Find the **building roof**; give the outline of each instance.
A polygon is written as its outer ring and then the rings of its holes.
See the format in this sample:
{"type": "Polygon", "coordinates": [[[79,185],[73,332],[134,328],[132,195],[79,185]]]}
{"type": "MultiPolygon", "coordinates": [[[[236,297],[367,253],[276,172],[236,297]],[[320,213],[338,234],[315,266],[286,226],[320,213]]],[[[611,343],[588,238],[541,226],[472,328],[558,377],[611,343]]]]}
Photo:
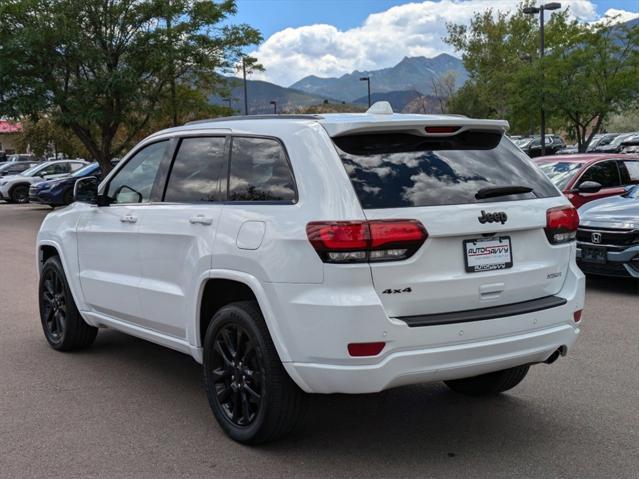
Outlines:
{"type": "Polygon", "coordinates": [[[13,133],[18,133],[22,132],[22,126],[20,122],[13,122],[6,120],[0,120],[0,134],[13,133]]]}

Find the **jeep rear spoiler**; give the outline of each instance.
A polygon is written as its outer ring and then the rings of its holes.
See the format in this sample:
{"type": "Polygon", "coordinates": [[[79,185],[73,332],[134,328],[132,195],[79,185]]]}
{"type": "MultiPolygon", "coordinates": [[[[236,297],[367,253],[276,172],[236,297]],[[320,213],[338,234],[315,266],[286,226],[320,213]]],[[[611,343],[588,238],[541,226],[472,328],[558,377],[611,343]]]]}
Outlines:
{"type": "Polygon", "coordinates": [[[509,128],[509,123],[504,120],[480,120],[456,116],[434,115],[408,115],[404,114],[380,115],[327,115],[318,121],[331,137],[355,134],[382,132],[387,133],[404,133],[422,136],[442,137],[455,135],[467,130],[482,131],[504,134],[509,128]]]}

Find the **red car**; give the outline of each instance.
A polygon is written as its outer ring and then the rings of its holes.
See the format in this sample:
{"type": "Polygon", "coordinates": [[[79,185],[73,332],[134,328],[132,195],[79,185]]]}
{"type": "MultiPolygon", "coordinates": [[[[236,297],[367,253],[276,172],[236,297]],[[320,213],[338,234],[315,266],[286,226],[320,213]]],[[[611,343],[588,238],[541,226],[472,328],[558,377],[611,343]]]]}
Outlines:
{"type": "Polygon", "coordinates": [[[576,155],[563,155],[539,157],[533,160],[550,179],[566,196],[576,208],[590,201],[610,196],[624,194],[624,186],[639,184],[639,156],[634,155],[606,154],[578,154],[576,155]]]}

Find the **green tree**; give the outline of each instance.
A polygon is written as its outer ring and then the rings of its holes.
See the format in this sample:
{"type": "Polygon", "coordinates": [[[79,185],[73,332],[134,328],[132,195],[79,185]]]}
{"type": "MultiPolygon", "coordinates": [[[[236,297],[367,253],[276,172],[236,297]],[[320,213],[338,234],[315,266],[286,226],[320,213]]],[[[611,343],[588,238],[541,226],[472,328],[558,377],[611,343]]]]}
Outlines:
{"type": "Polygon", "coordinates": [[[56,155],[61,152],[69,157],[79,157],[88,158],[88,153],[86,149],[75,135],[68,129],[62,127],[47,117],[43,116],[34,122],[28,120],[21,123],[23,128],[18,138],[17,142],[21,151],[27,151],[28,147],[34,153],[39,156],[56,155]]]}
{"type": "Polygon", "coordinates": [[[632,28],[608,23],[591,26],[565,21],[552,30],[549,39],[554,46],[542,63],[545,81],[545,106],[553,117],[560,119],[564,127],[574,135],[580,152],[584,152],[595,134],[601,131],[602,127],[611,114],[621,112],[637,102],[639,98],[639,27],[632,28]]]}
{"type": "Polygon", "coordinates": [[[538,41],[535,32],[535,20],[518,11],[514,13],[489,10],[473,16],[469,25],[447,24],[448,35],[443,39],[461,53],[469,78],[467,82],[449,101],[449,112],[492,118],[508,118],[516,131],[527,131],[530,127],[530,120],[535,112],[539,112],[539,102],[523,103],[515,101],[519,94],[514,83],[514,73],[526,67],[534,55],[538,41]]]}
{"type": "Polygon", "coordinates": [[[34,119],[43,114],[72,131],[106,172],[110,169],[110,158],[118,155],[153,124],[178,124],[182,118],[209,112],[207,97],[219,86],[218,73],[231,70],[240,57],[243,48],[261,41],[259,32],[247,25],[230,25],[228,20],[237,10],[234,0],[215,2],[207,0],[4,0],[0,5],[0,114],[12,117],[28,116],[34,119]]]}
{"type": "Polygon", "coordinates": [[[593,135],[599,132],[610,115],[635,103],[639,94],[639,27],[629,28],[607,22],[593,26],[570,20],[567,10],[552,14],[545,26],[546,47],[545,58],[541,59],[538,52],[539,34],[537,19],[521,13],[523,4],[512,14],[489,11],[475,15],[469,26],[448,24],[448,35],[445,40],[462,53],[465,66],[469,73],[469,81],[451,98],[449,108],[451,112],[478,116],[507,118],[514,132],[524,132],[536,129],[542,104],[546,112],[547,124],[550,128],[566,131],[577,141],[580,151],[585,151],[593,135]]]}

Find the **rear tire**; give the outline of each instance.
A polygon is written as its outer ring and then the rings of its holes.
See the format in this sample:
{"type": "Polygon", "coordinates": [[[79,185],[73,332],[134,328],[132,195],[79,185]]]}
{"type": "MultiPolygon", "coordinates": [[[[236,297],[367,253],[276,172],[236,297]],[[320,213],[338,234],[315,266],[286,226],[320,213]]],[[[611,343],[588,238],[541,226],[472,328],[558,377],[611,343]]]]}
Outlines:
{"type": "Polygon", "coordinates": [[[20,204],[28,203],[29,199],[29,185],[16,185],[11,189],[10,195],[12,202],[20,204]]]}
{"type": "Polygon", "coordinates": [[[293,430],[302,414],[305,399],[304,394],[286,373],[277,353],[258,305],[252,301],[240,301],[225,306],[216,312],[209,325],[204,340],[204,378],[206,390],[211,409],[219,424],[229,437],[241,443],[254,445],[278,439],[293,430]]]}
{"type": "Polygon", "coordinates": [[[496,395],[500,393],[511,389],[518,385],[526,376],[530,366],[525,365],[473,377],[447,381],[443,382],[452,390],[458,393],[470,396],[483,396],[496,395]]]}
{"type": "Polygon", "coordinates": [[[81,316],[77,308],[72,295],[60,260],[58,256],[53,256],[45,261],[40,277],[39,290],[39,302],[42,327],[46,338],[52,348],[59,351],[68,351],[85,348],[91,345],[94,341],[98,332],[98,328],[88,325],[81,316]]]}

